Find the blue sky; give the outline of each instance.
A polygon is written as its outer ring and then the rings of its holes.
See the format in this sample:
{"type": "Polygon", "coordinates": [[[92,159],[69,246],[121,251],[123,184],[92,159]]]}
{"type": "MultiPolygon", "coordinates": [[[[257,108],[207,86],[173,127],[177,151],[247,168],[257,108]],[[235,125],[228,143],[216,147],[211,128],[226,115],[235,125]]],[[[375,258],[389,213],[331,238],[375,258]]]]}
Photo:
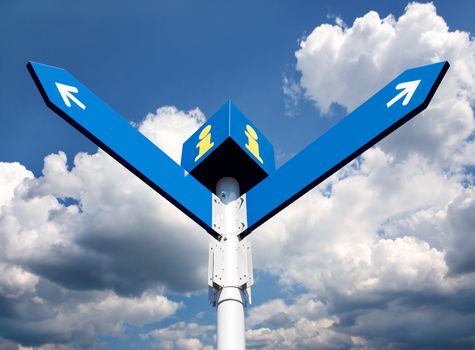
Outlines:
{"type": "Polygon", "coordinates": [[[404,69],[446,59],[452,64],[446,80],[426,112],[253,233],[256,284],[253,288],[254,305],[248,309],[248,344],[250,348],[328,349],[474,348],[475,303],[474,216],[473,166],[475,157],[473,112],[475,84],[473,1],[438,1],[424,5],[395,1],[286,1],[238,2],[86,1],[76,2],[8,0],[0,4],[0,282],[0,349],[67,349],[108,348],[209,349],[213,344],[215,312],[206,302],[207,235],[132,176],[46,107],[24,65],[30,60],[63,67],[176,159],[182,141],[230,98],[274,144],[278,166],[282,164],[404,69]],[[183,247],[179,235],[184,235],[190,245],[183,247]]]}
{"type": "MultiPolygon", "coordinates": [[[[338,16],[348,23],[371,10],[376,10],[383,17],[390,14],[401,15],[407,3],[403,1],[360,1],[356,2],[338,1],[325,2],[303,1],[296,5],[291,1],[273,2],[223,4],[211,1],[203,3],[144,1],[135,6],[123,1],[83,1],[79,3],[50,1],[3,1],[1,7],[1,41],[3,49],[1,60],[2,84],[1,88],[2,144],[0,158],[5,161],[19,161],[35,171],[42,168],[42,157],[60,149],[72,154],[80,150],[92,151],[94,146],[57,118],[48,117],[24,67],[29,59],[68,69],[128,120],[139,121],[148,113],[163,105],[173,105],[183,110],[199,107],[207,117],[211,115],[230,97],[273,142],[280,153],[291,154],[300,150],[334,122],[331,118],[319,119],[317,110],[303,100],[298,118],[286,118],[282,92],[282,78],[285,73],[296,79],[294,54],[298,47],[298,41],[320,24],[330,22],[338,16]],[[26,147],[17,142],[19,137],[29,141],[26,147]],[[294,137],[289,137],[285,131],[292,127],[294,137]]],[[[460,1],[455,8],[450,2],[436,2],[438,11],[452,28],[474,32],[470,9],[474,5],[469,1],[460,1]]]]}

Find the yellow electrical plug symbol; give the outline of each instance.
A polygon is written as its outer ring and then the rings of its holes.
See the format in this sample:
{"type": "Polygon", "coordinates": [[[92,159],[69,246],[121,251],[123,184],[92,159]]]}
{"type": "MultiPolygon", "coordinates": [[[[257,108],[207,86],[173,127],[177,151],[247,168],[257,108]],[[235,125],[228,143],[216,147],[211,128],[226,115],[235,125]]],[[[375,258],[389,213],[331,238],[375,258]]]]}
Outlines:
{"type": "Polygon", "coordinates": [[[248,143],[244,146],[262,163],[264,163],[262,158],[260,157],[259,150],[259,145],[257,141],[258,137],[257,133],[256,132],[250,125],[246,125],[246,129],[244,132],[248,139],[248,143]]]}
{"type": "Polygon", "coordinates": [[[197,143],[196,148],[198,148],[198,154],[195,159],[195,162],[200,158],[209,150],[214,146],[214,142],[211,142],[211,125],[208,125],[200,132],[199,137],[200,141],[197,143]]]}

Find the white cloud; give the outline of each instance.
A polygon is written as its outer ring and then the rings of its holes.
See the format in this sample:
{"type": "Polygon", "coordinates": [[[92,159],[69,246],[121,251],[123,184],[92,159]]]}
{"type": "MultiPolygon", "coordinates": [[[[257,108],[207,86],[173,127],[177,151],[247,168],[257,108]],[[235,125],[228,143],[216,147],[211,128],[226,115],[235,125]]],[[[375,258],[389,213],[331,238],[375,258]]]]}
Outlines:
{"type": "Polygon", "coordinates": [[[307,318],[315,320],[327,318],[328,316],[325,304],[314,296],[310,294],[303,294],[296,297],[293,304],[288,304],[282,299],[273,299],[262,304],[254,307],[249,310],[247,320],[247,324],[252,327],[264,324],[271,324],[281,326],[300,318],[307,318]]]}
{"type": "Polygon", "coordinates": [[[2,206],[8,204],[14,196],[14,192],[16,187],[24,181],[25,179],[33,177],[33,174],[25,168],[25,167],[18,163],[8,163],[0,162],[0,215],[1,213],[2,206]]]}
{"type": "Polygon", "coordinates": [[[39,280],[38,277],[28,272],[23,270],[21,267],[8,265],[0,263],[0,296],[8,298],[17,298],[22,295],[26,293],[33,293],[37,284],[39,280]]]}
{"type": "Polygon", "coordinates": [[[176,163],[180,164],[181,158],[182,145],[191,134],[198,129],[200,125],[204,123],[206,119],[202,112],[197,108],[187,112],[181,111],[173,106],[166,106],[158,109],[155,114],[149,113],[139,125],[139,130],[160,148],[170,156],[176,163]]]}
{"type": "Polygon", "coordinates": [[[123,332],[126,324],[140,327],[147,323],[158,322],[174,314],[180,305],[158,294],[160,291],[153,291],[136,298],[121,297],[110,291],[92,292],[75,292],[40,279],[37,290],[30,290],[15,298],[0,296],[0,302],[2,306],[2,318],[0,322],[0,328],[3,336],[22,345],[38,347],[50,344],[52,348],[95,348],[98,337],[102,335],[111,335],[120,336],[123,332]]]}
{"type": "Polygon", "coordinates": [[[295,300],[293,304],[289,305],[280,299],[274,299],[250,310],[249,315],[248,322],[251,327],[246,333],[247,347],[251,349],[316,349],[331,349],[346,348],[352,343],[350,336],[340,333],[333,328],[338,318],[328,315],[326,306],[322,303],[309,295],[303,295],[295,300]]]}
{"type": "MultiPolygon", "coordinates": [[[[92,155],[80,153],[75,156],[73,167],[68,171],[66,155],[61,152],[46,157],[42,177],[32,179],[21,174],[21,186],[17,186],[17,196],[4,206],[0,224],[4,234],[0,236],[4,244],[2,249],[9,260],[28,265],[31,270],[70,288],[112,288],[122,294],[135,294],[159,284],[178,291],[191,291],[203,288],[206,274],[207,235],[198,226],[105,153],[100,151],[92,155]],[[76,272],[73,277],[70,272],[72,268],[76,272]],[[184,236],[189,244],[183,245],[184,236]],[[178,275],[175,270],[183,271],[178,275]],[[74,284],[79,281],[80,287],[74,284]]],[[[168,107],[157,110],[157,116],[148,115],[141,127],[158,140],[171,136],[180,143],[198,126],[203,117],[198,111],[174,113],[175,109],[168,107]],[[159,128],[163,124],[162,117],[173,125],[167,129],[159,128]],[[158,129],[158,135],[149,130],[158,129]]],[[[5,164],[4,168],[17,166],[5,164]]]]}
{"type": "MultiPolygon", "coordinates": [[[[312,191],[294,204],[253,235],[257,252],[265,251],[265,257],[257,253],[258,265],[265,265],[272,269],[278,269],[286,283],[298,283],[319,291],[323,286],[351,290],[364,281],[368,281],[375,276],[389,275],[395,277],[393,269],[411,270],[410,264],[415,264],[421,274],[425,266],[434,273],[414,276],[416,284],[440,285],[436,276],[444,275],[447,271],[442,247],[435,248],[418,237],[420,233],[399,231],[386,238],[384,230],[388,230],[393,220],[397,221],[419,215],[420,219],[432,220],[428,215],[438,215],[447,210],[447,205],[465,190],[456,177],[447,177],[441,169],[427,163],[423,158],[416,156],[402,162],[396,162],[379,149],[375,148],[365,153],[360,162],[333,177],[319,190],[312,191]],[[421,259],[428,259],[427,264],[421,265],[423,260],[414,262],[407,258],[394,261],[390,260],[386,250],[405,256],[405,254],[421,254],[421,259]],[[273,260],[271,256],[282,256],[285,262],[273,260]],[[325,193],[325,185],[331,188],[330,195],[325,193]],[[425,279],[430,278],[433,284],[425,279]]],[[[382,280],[380,286],[387,286],[382,280]]]]}
{"type": "MultiPolygon", "coordinates": [[[[199,227],[101,150],[93,154],[80,153],[75,156],[73,166],[68,168],[66,155],[62,152],[46,156],[42,176],[37,177],[17,163],[0,163],[0,307],[4,310],[0,324],[2,336],[26,345],[67,346],[83,348],[93,347],[99,335],[118,335],[122,333],[124,324],[139,326],[161,320],[175,313],[180,306],[162,295],[167,291],[192,292],[206,287],[207,259],[207,235],[199,227]]],[[[180,145],[204,120],[200,111],[183,112],[171,107],[165,107],[146,117],[139,129],[159,145],[164,139],[180,145]]],[[[196,341],[190,340],[179,345],[184,349],[196,348],[196,341]]],[[[180,156],[175,147],[167,150],[178,161],[180,156]]]]}
{"type": "Polygon", "coordinates": [[[389,16],[383,19],[373,10],[348,26],[341,23],[320,25],[304,40],[296,53],[297,68],[302,74],[300,82],[307,96],[325,113],[334,102],[352,110],[404,69],[447,59],[452,65],[428,110],[299,200],[250,236],[254,242],[255,266],[265,267],[277,276],[284,288],[303,287],[319,310],[318,317],[297,309],[305,303],[299,298],[291,301],[275,300],[249,310],[251,344],[257,348],[309,348],[337,346],[374,349],[431,348],[473,348],[473,328],[465,327],[475,319],[473,298],[475,265],[473,257],[474,237],[473,204],[475,200],[472,175],[466,172],[465,166],[474,164],[474,151],[475,43],[468,33],[450,30],[443,19],[437,15],[433,4],[410,3],[400,18],[389,16]],[[331,322],[322,326],[317,322],[328,318],[331,322]]]}
{"type": "MultiPolygon", "coordinates": [[[[359,320],[373,310],[380,310],[378,322],[384,325],[385,317],[392,318],[391,311],[386,309],[388,304],[399,303],[398,312],[419,314],[425,320],[434,320],[443,310],[454,313],[453,322],[464,322],[465,318],[457,310],[451,299],[473,292],[474,275],[473,250],[473,189],[462,186],[459,175],[449,176],[417,155],[399,163],[378,148],[372,148],[349,168],[333,177],[319,190],[312,191],[253,234],[255,266],[267,268],[279,278],[282,287],[302,286],[314,296],[317,307],[324,316],[327,311],[333,322],[327,329],[339,336],[351,334],[358,338],[347,340],[352,346],[371,339],[371,348],[382,348],[380,343],[373,343],[373,337],[363,325],[370,327],[370,322],[359,324],[359,320]],[[357,333],[347,323],[358,323],[357,333]],[[431,304],[437,299],[440,305],[431,304]]],[[[263,346],[285,347],[275,339],[286,339],[296,332],[296,338],[316,339],[314,333],[302,334],[304,327],[296,328],[298,322],[315,322],[306,312],[310,307],[303,308],[298,318],[289,319],[287,314],[300,303],[281,306],[285,302],[276,300],[270,305],[257,306],[255,312],[250,311],[249,320],[263,346]],[[266,336],[273,338],[265,343],[266,336]]],[[[465,327],[461,333],[453,332],[453,328],[441,323],[432,326],[456,344],[456,339],[471,334],[465,327]]],[[[400,331],[393,322],[381,328],[382,332],[377,336],[393,341],[395,349],[412,346],[391,338],[390,333],[400,331]]],[[[432,342],[426,333],[419,341],[426,345],[432,342]]],[[[408,319],[416,328],[418,316],[411,315],[408,319]]],[[[469,318],[475,315],[475,310],[470,306],[469,318]]],[[[307,348],[302,343],[295,348],[307,348]]]]}
{"type": "Polygon", "coordinates": [[[355,20],[352,26],[346,27],[339,23],[335,25],[326,24],[318,26],[308,37],[301,41],[301,48],[296,52],[297,68],[302,73],[301,84],[308,96],[327,114],[332,103],[337,103],[345,107],[350,111],[354,109],[401,72],[412,67],[445,60],[450,61],[451,67],[427,111],[389,137],[383,144],[385,149],[398,154],[418,152],[451,166],[461,165],[457,160],[474,163],[473,141],[467,141],[475,129],[473,110],[475,91],[475,44],[468,33],[459,31],[450,31],[443,18],[437,15],[435,7],[432,3],[421,4],[412,3],[407,6],[405,13],[397,19],[390,15],[382,19],[374,10],[355,20]]]}
{"type": "MultiPolygon", "coordinates": [[[[113,293],[108,293],[99,299],[77,305],[78,314],[76,314],[78,321],[83,322],[87,320],[92,323],[97,323],[98,329],[113,322],[120,323],[126,322],[137,327],[152,322],[156,322],[175,313],[180,305],[167,299],[166,297],[159,295],[154,295],[150,292],[137,298],[126,298],[118,296],[113,293]]],[[[70,315],[64,315],[66,318],[71,319],[70,315]]]]}
{"type": "Polygon", "coordinates": [[[152,340],[152,346],[157,349],[166,350],[209,350],[213,349],[212,346],[204,344],[211,342],[211,338],[213,337],[215,331],[215,327],[202,325],[192,322],[193,323],[178,322],[168,327],[154,330],[142,335],[142,339],[148,339],[152,340]]]}

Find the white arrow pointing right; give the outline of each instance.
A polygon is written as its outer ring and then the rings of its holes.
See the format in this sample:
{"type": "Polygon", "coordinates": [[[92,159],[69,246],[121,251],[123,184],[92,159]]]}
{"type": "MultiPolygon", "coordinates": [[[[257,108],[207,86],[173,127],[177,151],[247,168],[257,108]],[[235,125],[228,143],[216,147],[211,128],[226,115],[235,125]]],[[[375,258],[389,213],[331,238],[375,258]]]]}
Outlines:
{"type": "Polygon", "coordinates": [[[55,83],[57,88],[66,106],[71,107],[71,101],[78,105],[81,109],[85,110],[86,106],[73,95],[72,93],[78,93],[78,89],[76,87],[63,84],[56,82],[55,83]]]}
{"type": "Polygon", "coordinates": [[[404,101],[403,99],[402,105],[405,106],[409,103],[417,88],[421,80],[416,80],[414,81],[399,83],[396,87],[397,90],[405,89],[402,91],[387,103],[387,108],[391,107],[392,105],[405,96],[404,101]]]}

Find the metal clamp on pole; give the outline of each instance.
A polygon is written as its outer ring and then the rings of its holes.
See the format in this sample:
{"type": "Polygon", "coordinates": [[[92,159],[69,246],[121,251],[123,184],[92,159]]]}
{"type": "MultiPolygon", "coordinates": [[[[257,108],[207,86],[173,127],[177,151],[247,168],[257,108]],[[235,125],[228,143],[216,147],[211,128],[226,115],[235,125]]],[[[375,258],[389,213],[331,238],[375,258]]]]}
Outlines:
{"type": "Polygon", "coordinates": [[[239,234],[247,224],[245,196],[239,196],[239,184],[234,178],[226,177],[218,181],[216,188],[216,196],[213,196],[213,226],[223,237],[221,241],[210,242],[209,255],[209,274],[208,278],[209,290],[209,302],[217,308],[217,350],[245,350],[245,334],[244,307],[252,302],[250,288],[253,283],[251,248],[249,242],[239,240],[239,234]]]}

